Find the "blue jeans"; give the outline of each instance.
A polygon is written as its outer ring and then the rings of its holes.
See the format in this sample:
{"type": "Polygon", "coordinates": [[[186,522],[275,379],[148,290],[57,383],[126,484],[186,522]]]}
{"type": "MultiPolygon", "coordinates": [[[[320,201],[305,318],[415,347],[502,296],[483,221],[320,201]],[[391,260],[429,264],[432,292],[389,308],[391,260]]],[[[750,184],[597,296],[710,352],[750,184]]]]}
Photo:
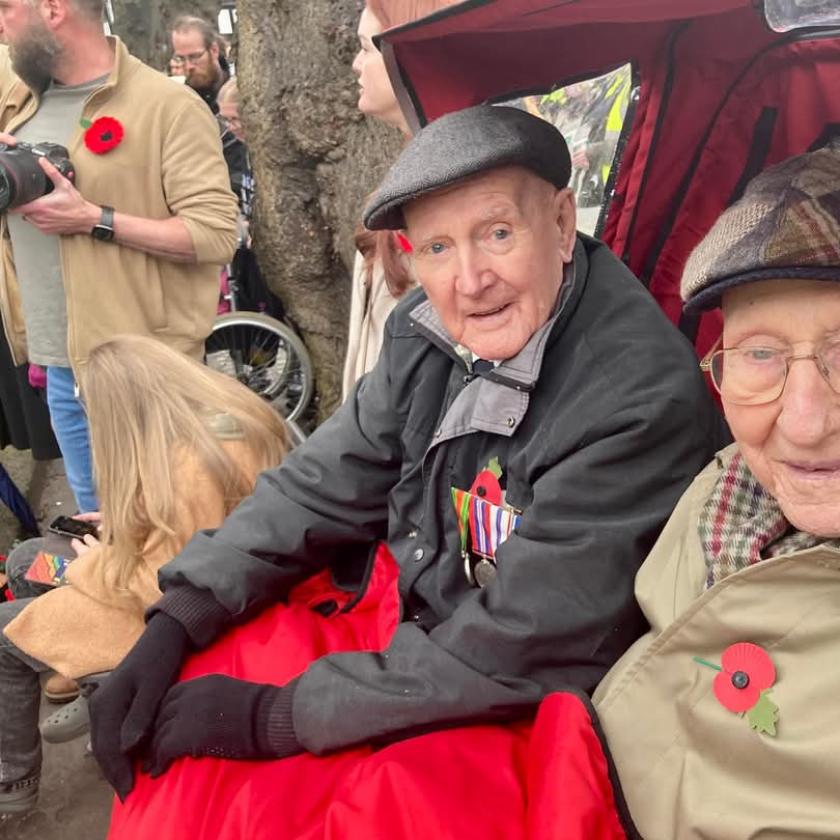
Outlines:
{"type": "Polygon", "coordinates": [[[75,378],[71,368],[49,366],[47,370],[47,401],[54,432],[63,457],[68,484],[73,492],[79,512],[91,512],[99,509],[92,473],[91,454],[87,419],[82,405],[75,395],[75,378]]]}

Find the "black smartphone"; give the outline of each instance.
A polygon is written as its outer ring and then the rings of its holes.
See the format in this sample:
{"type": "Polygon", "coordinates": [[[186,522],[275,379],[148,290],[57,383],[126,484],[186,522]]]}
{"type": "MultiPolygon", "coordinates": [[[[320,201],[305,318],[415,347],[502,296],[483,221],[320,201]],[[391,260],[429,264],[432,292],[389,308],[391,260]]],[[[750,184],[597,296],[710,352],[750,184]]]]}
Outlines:
{"type": "Polygon", "coordinates": [[[98,526],[94,523],[82,521],[65,516],[58,516],[49,526],[48,530],[53,533],[65,537],[82,539],[89,534],[98,538],[98,526]]]}

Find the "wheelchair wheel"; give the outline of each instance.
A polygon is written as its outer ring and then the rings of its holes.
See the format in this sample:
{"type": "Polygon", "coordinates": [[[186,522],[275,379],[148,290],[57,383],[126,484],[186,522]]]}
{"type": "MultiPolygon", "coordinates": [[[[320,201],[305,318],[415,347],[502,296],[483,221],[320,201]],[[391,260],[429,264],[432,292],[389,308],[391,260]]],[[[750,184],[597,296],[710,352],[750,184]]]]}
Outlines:
{"type": "Polygon", "coordinates": [[[263,313],[236,311],[217,318],[205,344],[205,363],[213,369],[236,378],[251,390],[265,399],[288,420],[297,420],[311,401],[313,390],[313,376],[311,362],[307,351],[298,336],[285,324],[263,313]]]}

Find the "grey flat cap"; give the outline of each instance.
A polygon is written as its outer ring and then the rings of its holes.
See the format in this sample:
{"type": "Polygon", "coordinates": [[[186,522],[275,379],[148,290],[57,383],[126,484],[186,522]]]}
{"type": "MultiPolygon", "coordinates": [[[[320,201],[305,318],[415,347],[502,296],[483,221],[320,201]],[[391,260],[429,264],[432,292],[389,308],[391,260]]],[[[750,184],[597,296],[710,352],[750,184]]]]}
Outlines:
{"type": "Polygon", "coordinates": [[[482,172],[502,166],[520,165],[559,188],[567,187],[571,172],[571,161],[567,145],[561,133],[550,123],[519,109],[486,105],[480,105],[443,116],[422,129],[403,151],[369,202],[364,214],[364,223],[369,230],[398,229],[405,227],[402,207],[413,199],[482,172]]]}
{"type": "Polygon", "coordinates": [[[689,257],[682,276],[681,293],[687,311],[718,307],[724,291],[746,283],[772,279],[804,279],[840,281],[840,142],[834,141],[824,148],[794,157],[764,171],[749,183],[742,198],[725,211],[689,257]]]}

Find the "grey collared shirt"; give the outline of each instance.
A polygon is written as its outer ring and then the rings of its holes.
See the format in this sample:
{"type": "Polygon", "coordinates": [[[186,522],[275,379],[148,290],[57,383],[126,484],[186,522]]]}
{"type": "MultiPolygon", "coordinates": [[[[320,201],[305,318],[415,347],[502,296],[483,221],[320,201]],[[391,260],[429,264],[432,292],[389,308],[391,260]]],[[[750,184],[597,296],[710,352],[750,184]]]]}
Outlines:
{"type": "MultiPolygon", "coordinates": [[[[8,218],[9,233],[21,295],[30,361],[43,366],[69,367],[66,301],[62,272],[59,236],[44,233],[17,214],[9,213],[8,218]]],[[[33,144],[49,142],[66,146],[78,129],[84,105],[89,96],[107,81],[107,75],[81,85],[65,86],[52,83],[43,94],[39,108],[32,118],[16,132],[16,140],[33,144]]]]}
{"type": "MultiPolygon", "coordinates": [[[[575,261],[565,266],[564,276],[554,309],[545,324],[540,327],[516,356],[498,363],[492,371],[471,381],[450,406],[434,436],[433,446],[463,434],[481,431],[512,437],[528,410],[530,392],[538,380],[548,338],[575,285],[575,261]]],[[[452,348],[464,361],[469,371],[473,354],[452,339],[430,301],[426,299],[411,312],[413,323],[438,343],[452,348]]]]}

